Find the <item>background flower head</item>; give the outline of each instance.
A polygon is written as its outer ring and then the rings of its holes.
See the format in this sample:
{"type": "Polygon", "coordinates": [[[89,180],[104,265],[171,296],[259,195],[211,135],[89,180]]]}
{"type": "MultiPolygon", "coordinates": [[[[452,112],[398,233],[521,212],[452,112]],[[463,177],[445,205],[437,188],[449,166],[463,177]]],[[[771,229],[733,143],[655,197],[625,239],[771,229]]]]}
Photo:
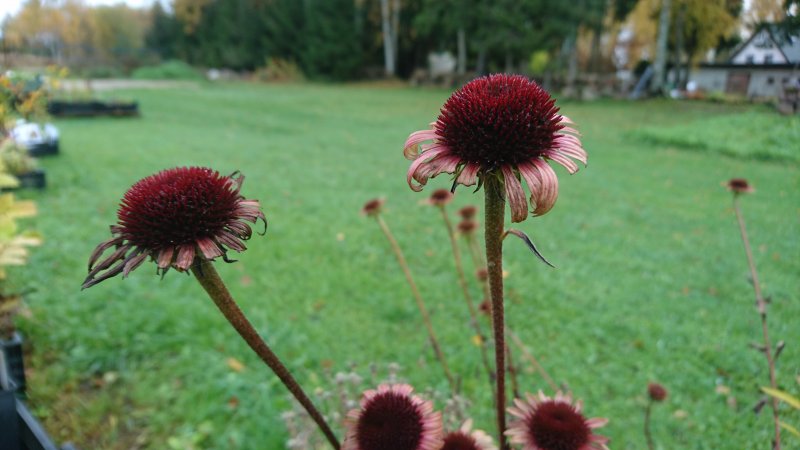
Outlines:
{"type": "Polygon", "coordinates": [[[609,441],[606,437],[594,434],[593,430],[603,426],[607,423],[607,419],[596,418],[586,419],[581,412],[582,406],[580,401],[573,404],[570,396],[558,392],[554,398],[547,397],[540,391],[537,397],[527,393],[525,400],[517,399],[513,400],[515,405],[507,410],[518,419],[510,424],[506,434],[510,436],[511,442],[523,444],[523,450],[595,450],[599,449],[608,450],[605,444],[609,441]]]}
{"type": "Polygon", "coordinates": [[[494,444],[491,437],[481,430],[472,430],[472,420],[467,420],[458,430],[447,433],[444,438],[444,443],[441,450],[498,450],[494,444]]]}
{"type": "Polygon", "coordinates": [[[346,434],[342,450],[441,450],[443,432],[441,414],[433,411],[433,404],[412,394],[413,388],[407,384],[384,385],[375,390],[369,390],[364,393],[360,407],[349,412],[346,421],[346,434]]]}
{"type": "Polygon", "coordinates": [[[150,257],[157,262],[159,271],[165,271],[172,267],[182,271],[188,269],[197,257],[212,260],[221,256],[225,258],[228,248],[240,252],[246,249],[243,242],[251,237],[252,231],[247,222],[255,223],[260,219],[267,223],[258,201],[246,199],[239,194],[244,177],[240,175],[224,176],[209,168],[193,167],[180,167],[162,171],[137,182],[124,195],[117,214],[118,223],[111,226],[112,238],[99,244],[89,258],[89,274],[83,284],[84,289],[121,273],[126,276],[150,257]],[[114,251],[98,263],[102,255],[111,247],[114,251]]]}
{"type": "Polygon", "coordinates": [[[475,79],[451,95],[431,129],[418,131],[410,135],[405,144],[404,155],[413,162],[407,172],[407,183],[414,190],[419,192],[429,179],[441,173],[455,174],[453,189],[458,184],[470,186],[491,176],[501,178],[512,213],[512,221],[519,222],[527,217],[528,208],[521,180],[527,183],[531,192],[530,200],[535,215],[542,215],[549,211],[557,199],[558,181],[555,173],[545,160],[552,160],[563,166],[572,174],[579,169],[574,159],[586,164],[587,155],[581,144],[578,133],[569,119],[559,114],[553,98],[536,83],[520,75],[497,74],[475,79]]]}

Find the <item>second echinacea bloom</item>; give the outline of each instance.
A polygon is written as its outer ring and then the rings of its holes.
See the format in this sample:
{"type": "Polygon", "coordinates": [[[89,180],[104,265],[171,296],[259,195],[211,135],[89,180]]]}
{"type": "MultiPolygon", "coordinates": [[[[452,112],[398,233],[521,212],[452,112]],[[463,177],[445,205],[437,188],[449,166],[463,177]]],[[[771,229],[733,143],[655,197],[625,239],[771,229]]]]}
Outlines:
{"type": "Polygon", "coordinates": [[[429,179],[443,173],[454,174],[454,189],[457,184],[469,186],[484,182],[486,177],[498,177],[504,185],[506,196],[511,208],[513,222],[521,222],[527,217],[528,205],[521,181],[525,181],[531,192],[530,201],[534,215],[543,215],[553,207],[558,195],[558,178],[546,160],[551,160],[565,167],[569,173],[577,172],[578,166],[573,159],[586,164],[587,154],[571,121],[561,114],[549,94],[537,84],[523,76],[499,74],[475,79],[451,95],[442,108],[439,116],[430,129],[413,132],[405,142],[404,155],[413,162],[407,172],[407,181],[413,190],[420,191],[429,179]]]}

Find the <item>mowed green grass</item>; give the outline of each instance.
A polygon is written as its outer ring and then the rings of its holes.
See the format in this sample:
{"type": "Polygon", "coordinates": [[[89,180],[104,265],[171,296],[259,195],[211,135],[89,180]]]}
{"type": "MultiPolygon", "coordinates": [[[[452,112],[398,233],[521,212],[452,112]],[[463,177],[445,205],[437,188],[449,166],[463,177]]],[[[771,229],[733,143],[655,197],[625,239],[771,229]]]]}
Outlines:
{"type": "MultiPolygon", "coordinates": [[[[324,365],[335,371],[397,362],[404,367],[401,375],[421,391],[431,387],[446,390],[406,283],[375,222],[358,214],[363,202],[379,195],[387,199],[385,217],[404,248],[453,369],[459,373],[477,425],[494,433],[492,404],[452,266],[450,249],[439,215],[421,202],[434,187],[450,187],[447,177],[435,178],[425,193],[413,193],[406,184],[402,145],[407,135],[434,120],[449,91],[360,86],[258,85],[200,85],[195,89],[130,91],[113,94],[139,100],[143,115],[137,119],[60,120],[63,154],[42,162],[48,171],[47,191],[22,194],[39,202],[40,216],[30,222],[47,238],[44,246],[34,250],[30,266],[13,272],[19,285],[34,289],[26,298],[31,313],[19,322],[31,345],[31,403],[57,441],[72,440],[85,449],[176,448],[282,449],[287,436],[280,414],[289,406],[286,392],[233,331],[193,279],[173,271],[161,281],[149,263],[124,280],[115,278],[81,293],[88,255],[109,233],[120,197],[132,183],[163,168],[207,164],[226,174],[240,169],[247,176],[242,193],[261,201],[270,223],[265,237],[254,237],[237,263],[216,265],[254,325],[309,389],[326,385],[324,365]],[[243,371],[231,370],[228,357],[244,363],[243,371]]],[[[647,382],[660,380],[671,392],[667,401],[654,409],[653,433],[659,449],[767,448],[772,434],[770,414],[751,412],[769,378],[763,356],[747,346],[760,340],[760,326],[729,193],[721,185],[731,177],[748,177],[758,192],[741,200],[765,293],[771,296],[770,331],[774,339],[788,342],[777,367],[780,386],[797,395],[800,366],[800,236],[800,173],[797,165],[694,152],[636,140],[638,127],[686,127],[712,119],[718,128],[730,116],[740,134],[740,114],[761,114],[795,132],[783,145],[800,152],[798,120],[714,104],[658,102],[561,103],[562,110],[581,126],[590,166],[572,177],[559,167],[560,197],[551,213],[519,224],[557,269],[546,268],[516,239],[506,242],[507,319],[552,375],[585,401],[586,415],[611,418],[604,431],[615,449],[644,449],[642,426],[647,382]]],[[[483,203],[482,193],[461,188],[452,207],[483,203]]],[[[531,392],[548,387],[538,375],[523,369],[522,388],[531,392]]],[[[783,410],[789,423],[800,424],[800,415],[783,410]]],[[[768,137],[769,128],[751,130],[768,137]]]]}

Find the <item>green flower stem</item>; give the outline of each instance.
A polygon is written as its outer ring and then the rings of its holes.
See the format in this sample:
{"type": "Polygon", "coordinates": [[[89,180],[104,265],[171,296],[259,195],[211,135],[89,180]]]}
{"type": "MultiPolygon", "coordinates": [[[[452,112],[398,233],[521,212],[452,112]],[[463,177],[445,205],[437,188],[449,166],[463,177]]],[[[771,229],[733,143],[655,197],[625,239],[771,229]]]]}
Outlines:
{"type": "Polygon", "coordinates": [[[462,290],[469,312],[471,324],[480,341],[479,346],[481,353],[482,362],[487,373],[490,386],[490,389],[494,389],[495,374],[490,364],[487,349],[487,343],[486,338],[481,329],[476,309],[472,298],[464,271],[461,254],[452,224],[446,210],[443,206],[438,208],[440,209],[450,241],[454,258],[459,284],[462,290]]]}
{"type": "Polygon", "coordinates": [[[198,258],[191,267],[191,271],[225,317],[233,327],[251,348],[267,365],[278,377],[295,398],[305,409],[324,434],[334,449],[339,450],[340,444],[330,427],[294,378],[280,360],[260,336],[238,306],[234,300],[211,262],[198,258]]]}
{"type": "Polygon", "coordinates": [[[496,411],[498,430],[498,442],[501,450],[506,450],[510,448],[504,433],[506,429],[505,358],[505,337],[502,265],[502,250],[503,240],[505,203],[502,187],[498,178],[490,175],[484,180],[485,188],[485,239],[487,267],[492,309],[492,319],[495,347],[496,387],[496,411]]]}
{"type": "Polygon", "coordinates": [[[453,393],[457,393],[457,387],[435,334],[430,317],[418,288],[412,276],[406,260],[403,253],[385,221],[380,215],[376,215],[376,220],[390,244],[394,254],[403,272],[410,287],[428,333],[429,338],[435,354],[441,365],[453,393]]]}
{"type": "MultiPolygon", "coordinates": [[[[744,246],[756,299],[756,304],[761,320],[764,349],[763,349],[768,365],[771,388],[778,389],[777,385],[776,376],[775,360],[773,356],[768,330],[767,321],[767,306],[766,301],[763,297],[745,225],[745,222],[738,203],[738,195],[735,193],[733,201],[734,208],[744,246]]],[[[771,397],[771,407],[773,412],[773,416],[775,439],[773,445],[773,450],[781,450],[781,429],[778,408],[778,401],[775,397],[771,397]]]]}

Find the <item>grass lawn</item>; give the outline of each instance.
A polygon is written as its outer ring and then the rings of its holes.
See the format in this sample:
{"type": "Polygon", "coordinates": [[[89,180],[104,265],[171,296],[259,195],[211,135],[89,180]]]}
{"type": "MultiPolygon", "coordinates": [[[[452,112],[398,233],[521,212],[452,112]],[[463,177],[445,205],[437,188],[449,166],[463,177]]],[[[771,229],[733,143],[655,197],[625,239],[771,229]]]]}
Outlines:
{"type": "MultiPolygon", "coordinates": [[[[31,403],[57,441],[73,440],[83,449],[282,449],[287,436],[280,414],[290,406],[286,393],[224,320],[194,280],[174,272],[159,281],[153,265],[145,265],[125,280],[112,279],[81,293],[88,255],[107,236],[120,197],[133,182],[161,169],[181,165],[209,165],[226,174],[241,169],[247,176],[242,193],[261,201],[270,223],[266,236],[253,238],[237,263],[216,265],[252,322],[307,387],[329,386],[324,369],[346,370],[352,362],[366,372],[369,364],[400,363],[403,377],[419,389],[447,387],[429,348],[408,288],[376,223],[358,214],[363,202],[379,195],[387,198],[386,218],[406,252],[452,367],[460,374],[477,425],[494,435],[491,401],[453,271],[449,244],[437,212],[420,203],[434,187],[449,187],[448,178],[438,178],[420,195],[406,187],[402,145],[407,135],[434,120],[448,91],[357,86],[267,85],[202,85],[196,89],[117,92],[113,95],[140,101],[141,119],[60,120],[62,155],[42,161],[49,174],[47,191],[22,194],[39,202],[40,216],[30,222],[46,237],[45,246],[34,250],[30,266],[11,272],[21,287],[34,289],[26,298],[31,312],[19,322],[32,345],[31,403]]],[[[765,109],[659,101],[635,103],[602,101],[593,103],[561,103],[562,110],[580,125],[591,164],[572,177],[559,167],[560,198],[550,214],[520,224],[557,269],[546,268],[516,240],[506,243],[507,320],[554,377],[585,401],[586,414],[611,418],[604,431],[615,449],[645,449],[642,425],[647,381],[660,381],[671,391],[666,403],[655,407],[653,433],[660,449],[718,449],[767,448],[772,434],[770,413],[751,413],[768,376],[763,356],[747,346],[760,340],[760,327],[730,196],[721,184],[733,176],[748,178],[758,192],[741,200],[764,289],[771,297],[770,330],[774,338],[788,343],[777,367],[781,387],[796,394],[800,391],[800,298],[800,169],[800,120],[778,116],[765,109]],[[753,153],[740,144],[730,153],[715,151],[726,138],[745,135],[753,153]],[[771,125],[781,128],[782,141],[773,140],[771,125]],[[767,153],[794,157],[764,158],[767,153]]],[[[451,211],[467,203],[482,206],[483,196],[460,188],[451,211]]],[[[527,392],[548,388],[538,375],[523,369],[522,386],[527,392]]],[[[800,426],[800,414],[785,411],[787,422],[800,426]]]]}

